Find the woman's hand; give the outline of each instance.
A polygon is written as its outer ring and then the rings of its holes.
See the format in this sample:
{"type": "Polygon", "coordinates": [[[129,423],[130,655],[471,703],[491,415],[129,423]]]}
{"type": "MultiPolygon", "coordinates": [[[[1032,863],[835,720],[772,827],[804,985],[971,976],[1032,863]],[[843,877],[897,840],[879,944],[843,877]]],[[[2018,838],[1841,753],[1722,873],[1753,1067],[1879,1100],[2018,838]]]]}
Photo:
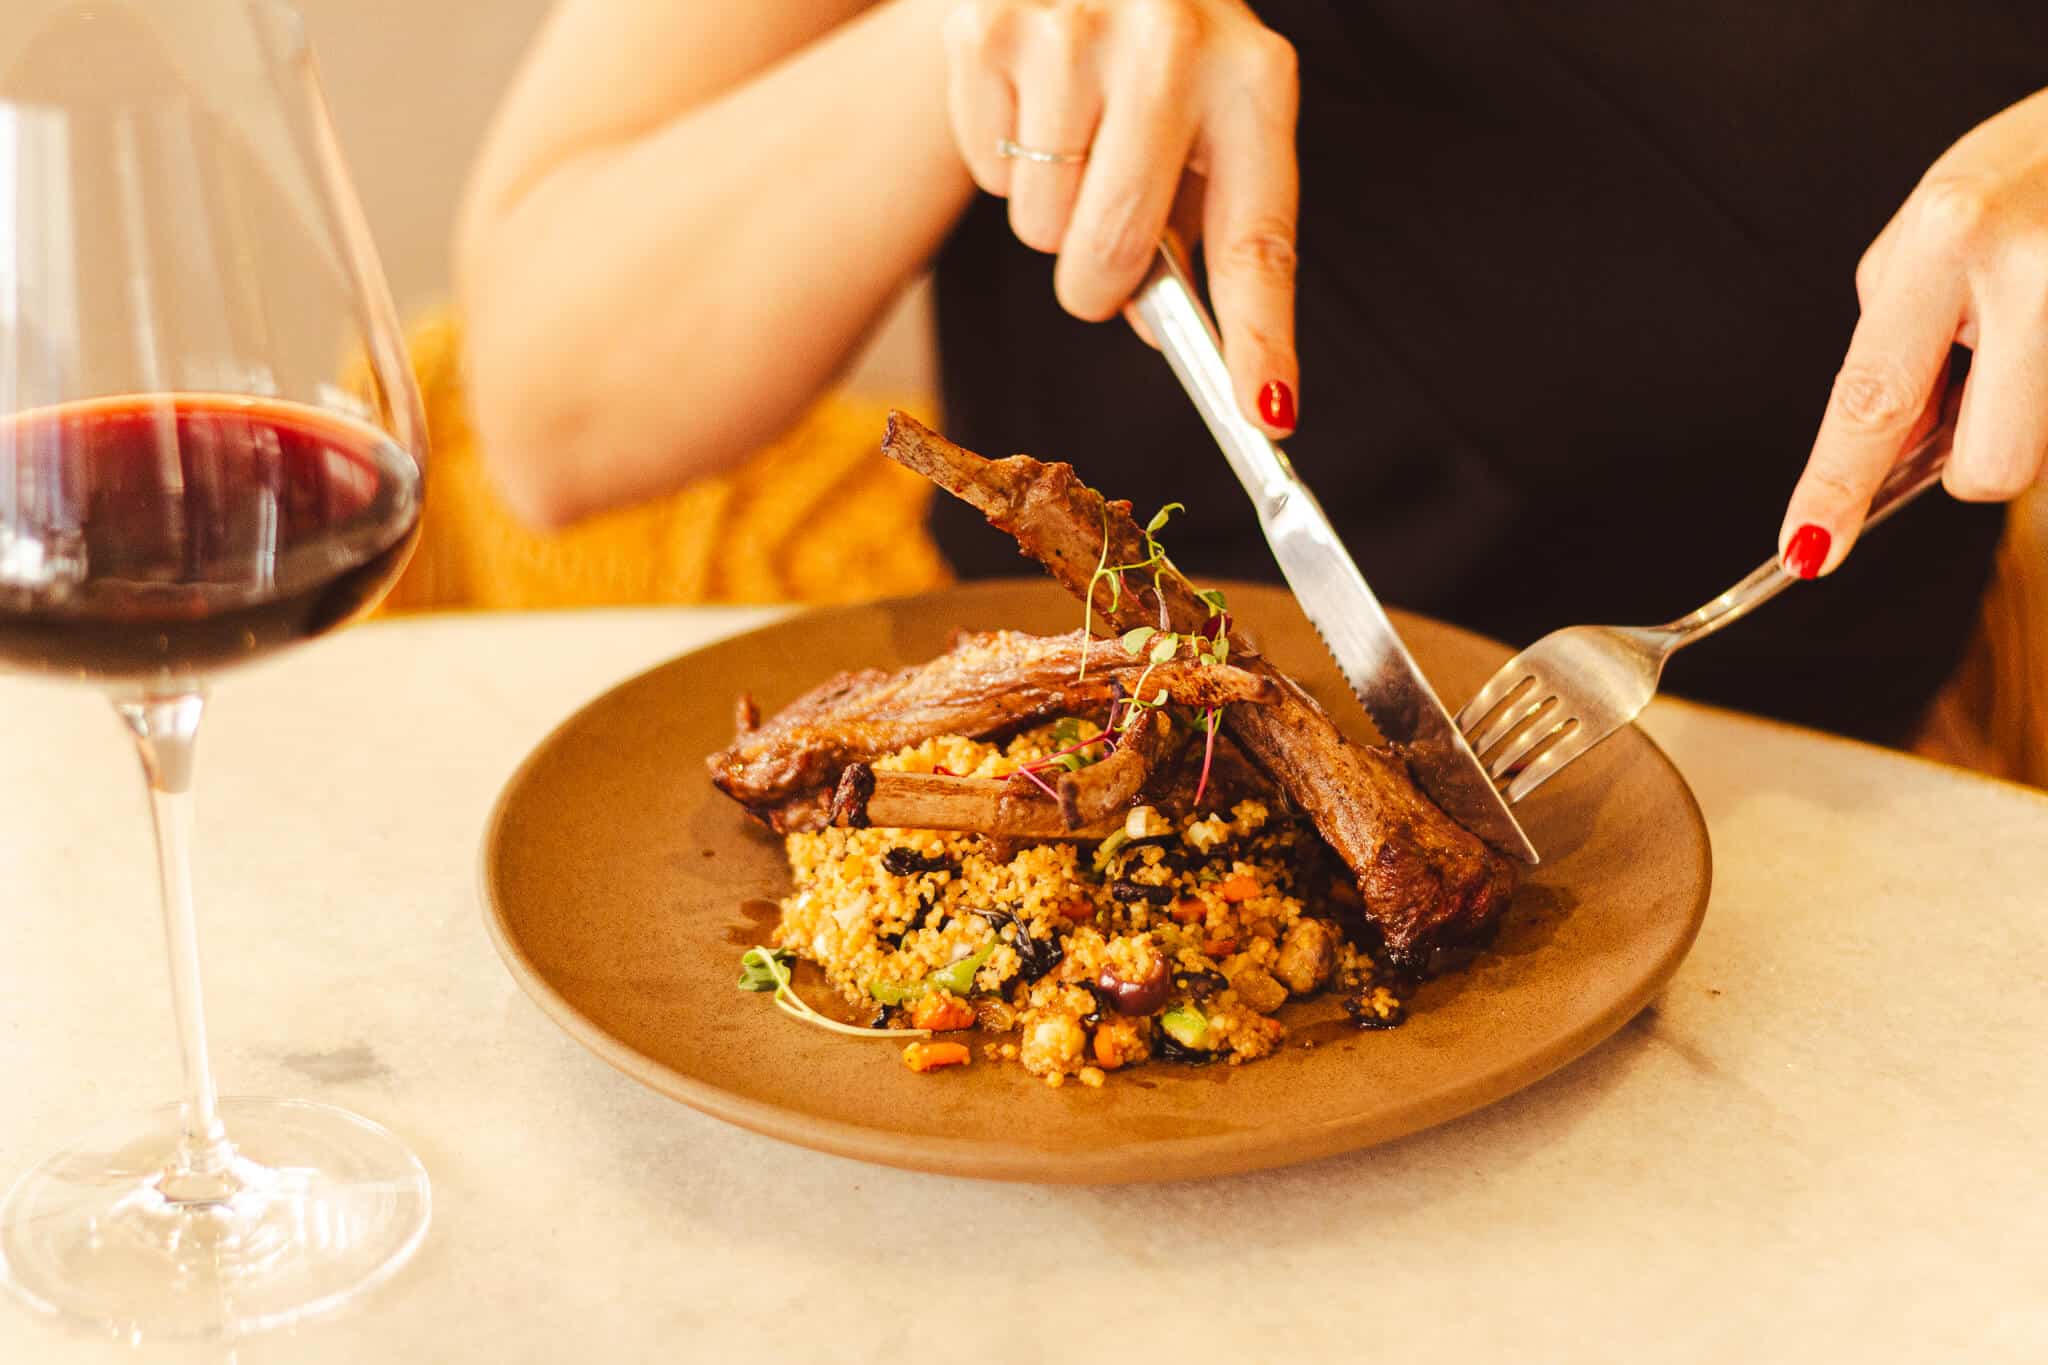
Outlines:
{"type": "Polygon", "coordinates": [[[1144,279],[1168,219],[1201,229],[1210,290],[1240,406],[1273,434],[1295,427],[1298,375],[1293,339],[1295,238],[1298,186],[1294,139],[1298,93],[1294,50],[1238,0],[964,0],[946,23],[951,114],[962,157],[982,189],[1008,199],[1010,223],[1021,242],[1058,257],[1054,278],[1057,299],[1069,313],[1096,322],[1116,315],[1144,279]],[[1086,153],[1086,161],[1058,165],[1002,156],[997,150],[1004,139],[1047,153],[1086,153]]]}
{"type": "Polygon", "coordinates": [[[1955,343],[1975,352],[1963,392],[1957,434],[1943,483],[1958,499],[2001,501],[2021,494],[2039,477],[2048,448],[2048,90],[1996,115],[1966,135],[1938,160],[1863,256],[1855,277],[1862,310],[1807,466],[1794,492],[1779,540],[1787,570],[1809,578],[1839,566],[1856,538],[1869,502],[1889,469],[1934,421],[1955,343]]]}

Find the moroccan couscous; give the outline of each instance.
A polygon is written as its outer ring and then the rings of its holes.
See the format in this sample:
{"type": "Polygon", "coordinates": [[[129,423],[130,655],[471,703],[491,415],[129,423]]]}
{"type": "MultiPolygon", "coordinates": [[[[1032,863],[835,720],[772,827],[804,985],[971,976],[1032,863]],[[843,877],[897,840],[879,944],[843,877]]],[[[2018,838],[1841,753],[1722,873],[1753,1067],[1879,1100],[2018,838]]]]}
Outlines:
{"type": "MultiPolygon", "coordinates": [[[[1236,1064],[1270,1055],[1288,1035],[1276,1013],[1287,1001],[1337,987],[1363,1024],[1398,1023],[1402,1006],[1371,958],[1342,932],[1319,839],[1270,800],[1243,796],[1225,810],[1170,816],[1147,804],[1131,808],[1122,826],[1094,844],[1048,840],[1014,848],[983,834],[876,828],[828,828],[789,834],[786,843],[794,889],[783,900],[772,944],[815,963],[848,1004],[875,1010],[875,1026],[956,1035],[979,1029],[984,1059],[1016,1063],[1055,1086],[1070,1078],[1100,1086],[1109,1073],[1153,1059],[1236,1064]]],[[[1088,723],[1065,718],[996,744],[947,735],[876,760],[876,770],[1001,778],[1094,731],[1088,723]]],[[[969,1049],[917,1040],[905,1049],[905,1063],[920,1071],[969,1061],[969,1049]]]]}

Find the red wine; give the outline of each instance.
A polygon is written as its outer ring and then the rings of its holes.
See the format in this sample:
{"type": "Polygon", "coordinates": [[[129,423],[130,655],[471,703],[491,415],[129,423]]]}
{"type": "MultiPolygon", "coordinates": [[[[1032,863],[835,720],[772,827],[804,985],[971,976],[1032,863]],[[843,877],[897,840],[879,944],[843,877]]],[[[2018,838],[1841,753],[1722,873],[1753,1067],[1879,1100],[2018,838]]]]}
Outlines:
{"type": "Polygon", "coordinates": [[[235,397],[150,395],[42,408],[0,421],[0,667],[115,681],[185,679],[241,662],[344,624],[374,605],[402,569],[417,536],[421,493],[419,465],[383,431],[318,409],[235,397]]]}

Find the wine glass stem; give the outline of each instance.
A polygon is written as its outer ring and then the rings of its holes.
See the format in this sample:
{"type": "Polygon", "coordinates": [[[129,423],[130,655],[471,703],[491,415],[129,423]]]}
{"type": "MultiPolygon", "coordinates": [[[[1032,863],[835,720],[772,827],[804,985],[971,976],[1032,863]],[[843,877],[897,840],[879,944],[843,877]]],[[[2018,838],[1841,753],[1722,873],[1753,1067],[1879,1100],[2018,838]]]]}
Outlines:
{"type": "Polygon", "coordinates": [[[185,1083],[180,1141],[174,1159],[157,1182],[159,1191],[173,1203],[211,1203],[230,1197],[239,1186],[232,1169],[235,1154],[219,1118],[216,1091],[209,1061],[191,877],[192,778],[197,734],[206,701],[203,691],[197,690],[116,700],[116,709],[135,740],[150,792],[174,1007],[177,1020],[185,1083]]]}

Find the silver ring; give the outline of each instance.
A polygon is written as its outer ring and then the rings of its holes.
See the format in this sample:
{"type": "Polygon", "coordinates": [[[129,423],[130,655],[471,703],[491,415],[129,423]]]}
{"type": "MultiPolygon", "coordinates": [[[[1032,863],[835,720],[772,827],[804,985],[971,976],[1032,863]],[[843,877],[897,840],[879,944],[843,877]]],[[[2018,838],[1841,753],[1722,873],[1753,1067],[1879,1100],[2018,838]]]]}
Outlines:
{"type": "Polygon", "coordinates": [[[1071,165],[1086,162],[1088,152],[1057,152],[1024,146],[1007,137],[998,138],[997,149],[998,157],[1051,165],[1071,165]]]}

